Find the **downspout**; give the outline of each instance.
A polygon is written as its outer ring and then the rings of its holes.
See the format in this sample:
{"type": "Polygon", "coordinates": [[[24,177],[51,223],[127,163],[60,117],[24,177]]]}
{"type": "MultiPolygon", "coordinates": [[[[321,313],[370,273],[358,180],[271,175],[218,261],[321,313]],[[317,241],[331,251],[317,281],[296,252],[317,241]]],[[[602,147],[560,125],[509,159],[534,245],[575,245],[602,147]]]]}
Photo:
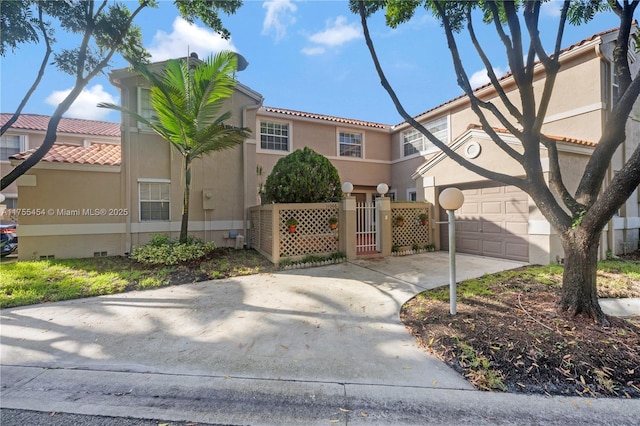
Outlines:
{"type": "MultiPolygon", "coordinates": [[[[248,228],[247,224],[249,219],[248,210],[247,195],[248,191],[247,187],[248,177],[248,164],[247,166],[248,158],[247,145],[246,140],[243,143],[242,153],[243,159],[243,186],[243,230],[242,234],[245,238],[245,245],[250,241],[247,234],[248,228]]],[[[241,127],[247,127],[247,112],[253,109],[258,110],[262,104],[263,100],[261,97],[259,103],[246,105],[242,107],[242,120],[241,127]]]]}

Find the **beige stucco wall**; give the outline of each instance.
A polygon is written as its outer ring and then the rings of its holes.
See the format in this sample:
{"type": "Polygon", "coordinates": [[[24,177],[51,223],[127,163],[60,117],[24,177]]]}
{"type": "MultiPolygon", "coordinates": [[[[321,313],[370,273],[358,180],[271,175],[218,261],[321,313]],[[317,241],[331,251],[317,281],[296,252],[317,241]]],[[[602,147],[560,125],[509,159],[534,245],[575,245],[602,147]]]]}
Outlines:
{"type": "Polygon", "coordinates": [[[91,257],[96,252],[105,252],[109,255],[122,254],[124,247],[124,223],[129,213],[121,202],[120,167],[80,166],[57,164],[51,165],[43,164],[35,167],[18,181],[21,209],[28,209],[19,216],[18,236],[19,240],[19,260],[38,259],[42,256],[53,256],[57,258],[76,257],[91,257]]]}
{"type": "MultiPolygon", "coordinates": [[[[246,208],[255,203],[255,193],[249,190],[247,185],[255,185],[255,158],[250,147],[255,133],[255,109],[262,103],[258,94],[239,85],[220,111],[231,111],[232,115],[227,124],[249,128],[251,135],[245,143],[232,148],[206,155],[192,162],[189,213],[189,233],[206,241],[213,241],[221,247],[234,243],[225,237],[233,230],[242,235],[246,233],[246,208]]],[[[166,141],[152,131],[139,129],[135,121],[125,116],[123,120],[124,126],[123,144],[124,184],[129,186],[129,193],[126,198],[132,212],[129,228],[132,235],[127,245],[132,246],[147,243],[153,234],[167,234],[175,238],[179,236],[182,216],[184,185],[184,172],[181,154],[166,141]],[[151,179],[167,180],[171,183],[170,221],[140,221],[139,204],[139,181],[151,179]]],[[[136,85],[145,83],[138,78],[125,78],[121,83],[123,103],[133,110],[137,110],[138,94],[136,85]]]]}
{"type": "MultiPolygon", "coordinates": [[[[57,134],[56,144],[69,144],[81,146],[85,143],[120,143],[120,138],[70,134],[61,132],[57,134]]],[[[9,129],[6,133],[7,136],[14,135],[21,136],[24,141],[24,150],[35,149],[42,145],[46,132],[21,129],[9,129]]],[[[7,197],[16,198],[18,193],[18,185],[14,182],[1,192],[7,197]]],[[[0,161],[0,174],[4,176],[11,172],[14,168],[9,161],[0,161]]]]}
{"type": "MultiPolygon", "coordinates": [[[[291,132],[290,143],[290,153],[306,146],[328,158],[336,168],[342,182],[350,181],[356,188],[365,187],[367,192],[375,191],[375,187],[380,183],[390,183],[392,179],[391,173],[389,131],[385,129],[377,129],[361,126],[351,126],[329,121],[294,117],[283,114],[263,113],[258,113],[256,120],[256,129],[261,121],[284,122],[289,123],[291,132]],[[339,157],[339,131],[351,131],[363,134],[363,158],[339,157]]],[[[278,160],[289,154],[289,152],[280,152],[266,151],[259,148],[260,138],[259,132],[256,136],[256,164],[262,167],[264,183],[278,160]]]]}

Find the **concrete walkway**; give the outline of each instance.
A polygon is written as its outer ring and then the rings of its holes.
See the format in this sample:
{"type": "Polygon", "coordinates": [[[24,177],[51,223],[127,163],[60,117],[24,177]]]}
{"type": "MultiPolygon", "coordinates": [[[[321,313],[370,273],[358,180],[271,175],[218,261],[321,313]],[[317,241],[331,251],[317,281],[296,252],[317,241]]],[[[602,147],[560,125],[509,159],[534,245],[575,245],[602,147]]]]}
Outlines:
{"type": "MultiPolygon", "coordinates": [[[[557,398],[477,392],[461,376],[417,346],[397,316],[403,303],[421,290],[448,283],[447,254],[442,252],[386,259],[361,261],[308,269],[251,276],[28,307],[2,310],[0,355],[1,407],[46,411],[227,424],[348,424],[357,423],[394,424],[522,424],[543,422],[549,424],[633,424],[640,409],[638,400],[557,398]]],[[[521,266],[518,262],[458,255],[458,280],[521,266]]]]}

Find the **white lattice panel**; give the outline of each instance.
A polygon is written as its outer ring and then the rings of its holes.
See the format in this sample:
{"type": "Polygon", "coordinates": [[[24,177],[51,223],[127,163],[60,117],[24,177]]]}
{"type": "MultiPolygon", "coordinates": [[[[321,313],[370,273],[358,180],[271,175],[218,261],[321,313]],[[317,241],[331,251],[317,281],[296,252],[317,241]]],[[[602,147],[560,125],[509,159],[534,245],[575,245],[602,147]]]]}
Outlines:
{"type": "Polygon", "coordinates": [[[311,254],[332,253],[338,251],[339,247],[338,234],[338,230],[331,230],[329,222],[329,218],[334,217],[338,218],[339,212],[338,204],[327,204],[325,208],[315,208],[311,209],[301,208],[280,209],[278,228],[279,228],[280,252],[280,257],[293,257],[311,254]],[[295,232],[291,233],[286,223],[290,218],[295,218],[298,222],[295,232]]]}
{"type": "Polygon", "coordinates": [[[430,222],[431,218],[429,208],[424,206],[416,207],[394,207],[392,203],[392,245],[400,247],[411,247],[415,244],[419,245],[421,249],[431,243],[429,236],[430,222]],[[425,225],[423,225],[419,216],[422,213],[428,214],[428,218],[425,225]],[[397,219],[400,215],[404,218],[404,223],[400,227],[397,223],[397,219]]]}

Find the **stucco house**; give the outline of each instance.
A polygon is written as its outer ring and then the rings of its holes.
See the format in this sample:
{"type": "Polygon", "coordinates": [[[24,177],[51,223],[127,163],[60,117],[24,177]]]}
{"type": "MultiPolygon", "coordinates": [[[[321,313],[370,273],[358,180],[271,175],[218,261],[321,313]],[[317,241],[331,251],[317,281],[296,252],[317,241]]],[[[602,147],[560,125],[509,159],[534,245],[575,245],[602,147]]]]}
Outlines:
{"type": "MultiPolygon", "coordinates": [[[[193,164],[189,231],[200,238],[225,246],[230,232],[246,235],[250,226],[248,208],[258,203],[258,191],[278,159],[305,145],[328,157],[337,168],[342,181],[352,182],[357,200],[372,200],[379,182],[388,183],[393,200],[429,201],[436,206],[434,225],[437,246],[446,247],[446,236],[435,224],[443,214],[438,208],[437,195],[444,189],[455,185],[465,192],[465,204],[459,212],[458,251],[544,264],[556,262],[564,256],[556,236],[526,192],[487,180],[457,165],[406,123],[389,125],[265,106],[261,94],[239,83],[227,104],[234,125],[251,128],[251,137],[235,148],[207,156],[193,164]]],[[[102,215],[20,217],[20,258],[57,257],[123,254],[157,233],[179,234],[182,189],[180,161],[168,143],[125,114],[120,125],[120,163],[94,164],[81,170],[64,168],[64,177],[54,182],[51,167],[37,166],[22,179],[31,186],[18,183],[21,207],[39,207],[84,212],[107,212],[102,215]],[[42,235],[43,229],[65,231],[64,247],[42,235]],[[62,182],[84,183],[72,187],[62,182]]],[[[600,136],[615,95],[616,82],[612,75],[611,54],[617,31],[611,30],[593,36],[561,51],[561,68],[542,131],[559,141],[560,160],[566,168],[563,175],[570,190],[575,188],[578,177],[600,136]]],[[[478,164],[517,176],[525,174],[518,165],[496,148],[480,127],[464,95],[418,115],[416,119],[456,150],[478,164]]],[[[638,190],[619,211],[604,232],[601,245],[602,254],[638,247],[640,220],[638,190]]],[[[145,81],[124,68],[110,73],[111,82],[121,90],[122,105],[144,114],[151,114],[145,81]]],[[[611,177],[640,142],[640,110],[636,107],[628,122],[628,137],[611,164],[611,177]]],[[[491,85],[478,88],[476,92],[485,101],[498,99],[491,85]]],[[[517,96],[510,74],[500,80],[509,97],[517,96]]],[[[518,142],[505,133],[505,140],[519,150],[518,142]]],[[[28,153],[12,156],[14,162],[23,160],[28,153]]],[[[542,74],[535,83],[538,91],[543,83],[542,74]]],[[[66,157],[59,166],[77,161],[66,157]]]]}
{"type": "MultiPolygon", "coordinates": [[[[27,155],[41,145],[45,137],[49,120],[48,116],[33,114],[22,114],[5,134],[0,137],[0,167],[2,175],[6,175],[14,168],[11,164],[9,157],[18,154],[27,155]]],[[[120,145],[120,124],[100,121],[66,118],[62,118],[57,131],[56,149],[61,146],[76,147],[86,147],[96,144],[120,145]]],[[[16,209],[18,205],[18,186],[15,182],[1,192],[5,197],[4,204],[10,209],[16,209]]],[[[42,161],[46,163],[53,162],[60,162],[61,158],[53,156],[54,150],[42,161]]],[[[0,125],[4,125],[10,119],[12,114],[1,113],[0,118],[0,125]]]]}

